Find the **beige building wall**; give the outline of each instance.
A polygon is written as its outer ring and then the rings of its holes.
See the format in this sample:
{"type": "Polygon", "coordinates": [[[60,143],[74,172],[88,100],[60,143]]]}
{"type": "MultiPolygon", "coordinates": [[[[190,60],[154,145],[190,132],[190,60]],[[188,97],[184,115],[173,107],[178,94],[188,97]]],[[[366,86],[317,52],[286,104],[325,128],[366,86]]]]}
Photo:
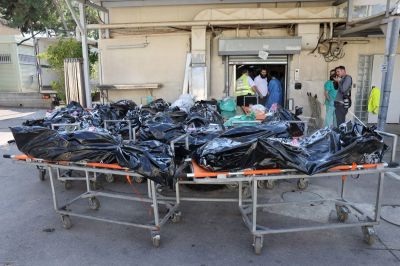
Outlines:
{"type": "MultiPolygon", "coordinates": [[[[134,36],[131,30],[119,30],[111,31],[112,39],[100,39],[99,44],[103,84],[126,84],[159,83],[163,85],[162,89],[152,91],[153,95],[173,102],[181,93],[186,53],[191,51],[190,32],[182,33],[157,34],[157,29],[150,29],[145,33],[134,36]],[[145,48],[129,48],[129,45],[137,45],[149,42],[145,48]]],[[[309,50],[302,50],[299,55],[289,56],[289,65],[287,98],[294,98],[294,105],[303,106],[305,116],[310,115],[310,109],[308,105],[307,92],[318,95],[319,100],[323,103],[323,84],[328,78],[328,71],[338,65],[345,65],[357,87],[358,65],[358,57],[362,54],[384,54],[385,42],[384,38],[368,38],[365,44],[356,43],[349,40],[348,44],[344,46],[345,57],[338,61],[327,63],[322,56],[316,53],[311,55],[309,50]],[[300,81],[302,85],[302,90],[294,90],[294,72],[296,68],[300,69],[300,81]]],[[[323,2],[319,3],[305,3],[299,8],[296,3],[288,3],[203,5],[151,7],[115,8],[110,8],[110,23],[123,23],[173,21],[191,21],[202,11],[212,8],[222,8],[226,10],[230,8],[268,8],[275,12],[276,18],[305,17],[314,9],[330,17],[336,12],[343,11],[334,9],[330,11],[328,7],[330,3],[323,2]]],[[[218,55],[218,39],[222,37],[275,37],[289,36],[286,27],[277,29],[251,30],[241,30],[237,33],[235,29],[220,29],[213,33],[207,32],[207,47],[206,58],[209,75],[210,97],[219,99],[224,96],[224,65],[222,57],[218,55]]],[[[110,99],[115,100],[125,98],[129,98],[140,102],[140,96],[149,95],[149,91],[120,91],[110,91],[110,99]]],[[[353,88],[352,92],[353,99],[356,95],[357,88],[353,88]]],[[[325,110],[322,104],[322,114],[324,118],[325,110]]]]}
{"type": "MultiPolygon", "coordinates": [[[[102,40],[99,44],[99,49],[101,64],[101,69],[103,84],[130,85],[134,84],[161,83],[162,89],[154,89],[152,93],[155,98],[161,97],[172,102],[182,93],[186,55],[190,50],[190,33],[178,34],[140,36],[132,36],[124,38],[102,40]]],[[[140,97],[149,95],[151,91],[145,90],[122,90],[114,91],[110,90],[109,95],[111,99],[116,100],[126,98],[134,99],[135,101],[140,102],[140,97]]]]}
{"type": "Polygon", "coordinates": [[[20,35],[20,31],[17,29],[11,28],[2,24],[1,23],[0,21],[0,36],[3,35],[20,35]]]}

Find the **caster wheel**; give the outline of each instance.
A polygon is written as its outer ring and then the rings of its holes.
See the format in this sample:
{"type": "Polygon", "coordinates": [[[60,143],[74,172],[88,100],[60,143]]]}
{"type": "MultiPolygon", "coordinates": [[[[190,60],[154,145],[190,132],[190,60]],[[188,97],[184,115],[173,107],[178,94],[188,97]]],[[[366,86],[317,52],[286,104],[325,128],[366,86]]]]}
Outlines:
{"type": "Polygon", "coordinates": [[[38,168],[38,174],[39,180],[43,181],[45,180],[46,170],[41,168],[38,168]]]}
{"type": "Polygon", "coordinates": [[[273,180],[268,180],[264,181],[264,188],[271,190],[274,189],[275,185],[275,181],[273,180]]]}
{"type": "Polygon", "coordinates": [[[62,215],[61,218],[62,223],[64,228],[66,229],[70,229],[72,227],[72,223],[70,218],[69,215],[62,215]]]}
{"type": "Polygon", "coordinates": [[[243,193],[242,191],[243,198],[250,198],[252,194],[251,192],[251,188],[248,186],[244,187],[243,188],[243,193]]]}
{"type": "Polygon", "coordinates": [[[175,212],[171,217],[172,224],[173,223],[179,223],[181,220],[181,212],[175,212]]]}
{"type": "Polygon", "coordinates": [[[152,237],[152,243],[154,247],[158,248],[160,245],[160,234],[153,234],[152,237]]]}
{"type": "Polygon", "coordinates": [[[363,226],[362,229],[364,236],[364,242],[368,244],[369,245],[373,245],[375,242],[376,238],[376,234],[374,228],[370,226],[363,226]]]}
{"type": "Polygon", "coordinates": [[[237,190],[239,186],[239,184],[237,183],[230,183],[225,185],[228,190],[233,191],[237,190]]]}
{"type": "Polygon", "coordinates": [[[343,223],[347,221],[348,220],[348,216],[350,212],[348,208],[345,206],[335,205],[336,209],[338,221],[343,223]]]}
{"type": "Polygon", "coordinates": [[[309,181],[305,179],[299,179],[297,183],[297,185],[298,189],[303,190],[307,189],[309,185],[309,181]]]}
{"type": "Polygon", "coordinates": [[[109,183],[114,183],[115,181],[115,179],[113,175],[111,174],[106,174],[105,177],[106,182],[109,183]]]}
{"type": "Polygon", "coordinates": [[[164,191],[166,187],[164,185],[158,184],[156,186],[156,190],[158,194],[162,194],[164,191]]]}
{"type": "Polygon", "coordinates": [[[67,179],[64,183],[64,186],[66,190],[70,190],[72,187],[72,182],[68,180],[67,179]]]}
{"type": "Polygon", "coordinates": [[[253,242],[254,251],[256,255],[260,255],[261,253],[261,252],[263,245],[263,237],[261,236],[258,236],[254,237],[254,244],[253,242]]]}
{"type": "Polygon", "coordinates": [[[92,210],[98,210],[100,208],[100,204],[99,200],[95,197],[90,197],[88,201],[89,203],[89,208],[92,210]]]}
{"type": "Polygon", "coordinates": [[[134,179],[136,183],[140,184],[145,182],[145,178],[143,177],[135,177],[134,179]]]}

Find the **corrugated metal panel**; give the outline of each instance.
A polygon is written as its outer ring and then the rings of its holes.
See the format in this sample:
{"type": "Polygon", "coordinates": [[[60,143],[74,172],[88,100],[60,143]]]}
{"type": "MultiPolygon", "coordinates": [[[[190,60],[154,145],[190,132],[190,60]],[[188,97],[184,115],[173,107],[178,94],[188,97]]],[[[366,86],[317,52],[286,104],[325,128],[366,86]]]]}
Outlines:
{"type": "Polygon", "coordinates": [[[279,38],[223,38],[219,39],[219,55],[258,55],[259,51],[266,51],[272,54],[299,54],[301,50],[301,37],[281,37],[279,38]]]}
{"type": "Polygon", "coordinates": [[[230,65],[243,64],[287,64],[288,60],[287,55],[272,55],[268,56],[267,60],[262,59],[257,56],[229,56],[229,63],[230,65]]]}

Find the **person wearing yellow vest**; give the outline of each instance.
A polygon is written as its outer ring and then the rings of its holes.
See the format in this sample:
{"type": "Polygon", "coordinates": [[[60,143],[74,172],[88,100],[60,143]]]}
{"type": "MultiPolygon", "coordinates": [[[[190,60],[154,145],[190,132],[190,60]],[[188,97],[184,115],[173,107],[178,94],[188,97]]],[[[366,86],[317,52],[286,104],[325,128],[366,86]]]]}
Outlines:
{"type": "Polygon", "coordinates": [[[368,112],[370,112],[376,115],[377,115],[379,111],[380,101],[380,90],[378,87],[374,86],[373,85],[368,102],[368,112]]]}
{"type": "Polygon", "coordinates": [[[237,106],[243,106],[244,104],[244,97],[247,96],[253,96],[257,93],[257,88],[253,80],[249,75],[247,68],[243,68],[241,74],[242,72],[242,74],[239,79],[236,80],[235,96],[237,97],[237,106]]]}

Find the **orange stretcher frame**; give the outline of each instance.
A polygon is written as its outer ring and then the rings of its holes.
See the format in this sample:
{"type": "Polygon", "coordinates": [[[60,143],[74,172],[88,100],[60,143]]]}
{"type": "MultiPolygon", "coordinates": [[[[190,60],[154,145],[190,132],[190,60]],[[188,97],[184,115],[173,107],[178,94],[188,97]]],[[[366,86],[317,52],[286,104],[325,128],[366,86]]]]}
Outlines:
{"type": "MultiPolygon", "coordinates": [[[[228,175],[233,173],[227,171],[215,172],[208,171],[198,165],[196,161],[192,160],[193,176],[195,178],[203,178],[210,177],[210,178],[214,177],[214,178],[220,175],[228,175]]],[[[239,174],[246,176],[251,175],[262,175],[279,174],[291,171],[296,171],[293,169],[266,169],[254,170],[248,169],[250,170],[242,170],[234,173],[239,174]]],[[[368,169],[377,168],[384,165],[383,163],[373,164],[366,164],[358,165],[354,163],[351,165],[343,165],[330,168],[328,171],[353,171],[361,169],[368,169]]]]}
{"type": "MultiPolygon", "coordinates": [[[[80,163],[82,162],[74,162],[75,164],[82,165],[89,167],[98,168],[112,169],[119,170],[130,170],[127,168],[122,167],[117,164],[96,163],[90,162],[80,163]]],[[[24,161],[29,160],[42,160],[26,155],[11,155],[10,158],[16,160],[20,160],[24,161]]],[[[55,162],[43,160],[42,161],[49,163],[67,164],[71,162],[63,161],[59,161],[55,162]]]]}

